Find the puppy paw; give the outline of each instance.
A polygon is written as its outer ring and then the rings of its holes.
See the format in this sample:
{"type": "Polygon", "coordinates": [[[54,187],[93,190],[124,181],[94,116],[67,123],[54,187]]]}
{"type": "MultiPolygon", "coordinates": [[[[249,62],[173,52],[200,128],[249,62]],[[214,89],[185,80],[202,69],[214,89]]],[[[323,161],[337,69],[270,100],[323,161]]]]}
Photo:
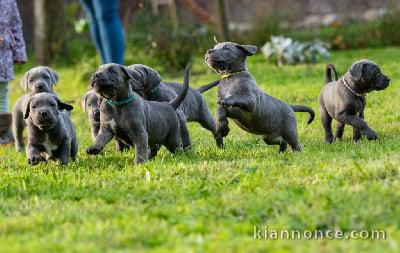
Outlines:
{"type": "Polygon", "coordinates": [[[219,135],[214,139],[216,140],[216,144],[218,148],[224,148],[224,146],[223,137],[219,135]]]}
{"type": "Polygon", "coordinates": [[[378,139],[378,137],[376,133],[371,129],[367,129],[363,134],[365,135],[368,140],[374,140],[378,139]]]}
{"type": "Polygon", "coordinates": [[[90,147],[86,149],[86,153],[90,155],[96,155],[100,153],[101,152],[101,148],[98,147],[94,145],[95,146],[90,146],[90,147]]]}
{"type": "Polygon", "coordinates": [[[28,164],[32,165],[36,165],[40,163],[42,160],[43,162],[43,158],[39,155],[34,155],[28,158],[28,164]]]}
{"type": "Polygon", "coordinates": [[[331,144],[332,143],[333,143],[335,139],[333,135],[326,135],[325,138],[326,141],[331,144]]]}
{"type": "Polygon", "coordinates": [[[220,99],[219,101],[218,99],[218,104],[225,107],[232,107],[233,105],[229,100],[225,99],[220,99]]]}
{"type": "Polygon", "coordinates": [[[228,134],[230,130],[229,126],[226,124],[220,124],[222,125],[218,125],[217,128],[217,133],[222,137],[226,137],[228,134]]]}

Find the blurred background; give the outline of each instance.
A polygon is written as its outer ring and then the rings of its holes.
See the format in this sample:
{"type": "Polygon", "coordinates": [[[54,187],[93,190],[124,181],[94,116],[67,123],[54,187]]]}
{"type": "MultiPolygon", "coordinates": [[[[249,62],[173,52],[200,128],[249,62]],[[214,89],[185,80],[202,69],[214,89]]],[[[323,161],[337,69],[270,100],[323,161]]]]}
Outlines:
{"type": "MultiPolygon", "coordinates": [[[[213,39],[214,34],[220,41],[226,40],[256,45],[261,47],[271,40],[271,36],[284,36],[264,50],[265,55],[279,54],[279,50],[285,50],[287,41],[281,39],[290,38],[290,43],[297,41],[301,43],[318,40],[324,44],[329,51],[350,49],[382,47],[400,45],[400,30],[397,26],[400,22],[400,0],[229,0],[120,0],[120,16],[124,27],[126,44],[125,64],[140,63],[162,66],[168,71],[174,72],[182,68],[190,58],[203,56],[206,50],[214,44],[213,39]],[[286,45],[274,45],[281,43],[286,45]]],[[[45,64],[67,65],[85,62],[94,66],[100,62],[90,38],[87,22],[78,0],[19,0],[18,3],[24,26],[24,33],[30,56],[30,62],[45,64]]],[[[272,61],[279,61],[273,57],[272,61]]]]}

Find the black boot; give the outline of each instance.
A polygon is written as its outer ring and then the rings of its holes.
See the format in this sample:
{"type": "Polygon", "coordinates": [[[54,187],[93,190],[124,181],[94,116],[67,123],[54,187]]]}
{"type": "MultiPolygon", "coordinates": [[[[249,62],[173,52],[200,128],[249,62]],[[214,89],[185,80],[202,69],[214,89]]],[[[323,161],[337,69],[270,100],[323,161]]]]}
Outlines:
{"type": "Polygon", "coordinates": [[[11,113],[0,113],[0,145],[8,144],[12,144],[14,142],[13,135],[11,130],[12,122],[12,118],[11,113]]]}

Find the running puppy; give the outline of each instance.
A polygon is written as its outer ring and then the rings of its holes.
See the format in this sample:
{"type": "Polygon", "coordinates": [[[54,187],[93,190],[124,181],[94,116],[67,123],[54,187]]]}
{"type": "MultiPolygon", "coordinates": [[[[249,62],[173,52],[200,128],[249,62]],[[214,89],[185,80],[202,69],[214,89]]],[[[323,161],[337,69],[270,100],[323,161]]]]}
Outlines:
{"type": "Polygon", "coordinates": [[[335,67],[329,64],[326,68],[326,77],[325,85],[320,93],[319,98],[322,125],[325,131],[325,138],[328,143],[332,143],[335,138],[340,139],[342,138],[344,130],[346,124],[353,127],[353,141],[359,141],[364,134],[370,141],[378,138],[377,134],[372,130],[364,120],[364,111],[366,103],[366,94],[374,90],[385,90],[389,85],[390,79],[382,73],[379,67],[374,63],[368,60],[361,60],[354,63],[345,74],[343,77],[338,80],[333,81],[331,76],[333,72],[337,76],[335,67]],[[333,135],[331,125],[332,119],[336,119],[338,123],[335,136],[333,135]]]}
{"type": "MultiPolygon", "coordinates": [[[[201,126],[210,131],[214,136],[217,146],[221,148],[223,147],[223,138],[217,133],[215,121],[207,105],[207,103],[201,94],[211,88],[217,85],[220,81],[217,81],[210,84],[203,86],[198,89],[189,88],[188,93],[181,105],[177,108],[177,112],[180,124],[180,132],[183,148],[187,148],[191,146],[191,142],[188,129],[187,130],[186,122],[197,122],[201,124],[201,126]]],[[[161,77],[157,71],[147,66],[139,64],[135,64],[128,67],[133,70],[136,78],[131,81],[131,83],[133,90],[145,99],[150,101],[167,102],[176,98],[182,91],[183,87],[181,84],[170,82],[162,82],[161,77]]]]}
{"type": "Polygon", "coordinates": [[[157,154],[160,145],[166,146],[169,151],[174,153],[182,149],[179,131],[179,122],[176,109],[183,101],[187,93],[189,86],[189,69],[187,68],[185,72],[184,88],[177,98],[167,104],[158,102],[146,101],[133,91],[129,81],[135,78],[133,71],[126,67],[116,64],[105,64],[100,66],[91,78],[91,85],[97,95],[103,98],[100,108],[100,130],[95,140],[95,144],[87,148],[87,154],[94,155],[100,153],[107,143],[115,136],[118,141],[130,146],[135,146],[136,150],[136,163],[142,163],[153,157],[157,154]]]}
{"type": "Polygon", "coordinates": [[[58,81],[58,74],[54,70],[49,67],[43,66],[39,66],[32,69],[25,73],[20,82],[20,85],[24,90],[26,94],[20,97],[16,102],[13,109],[12,118],[12,127],[16,150],[17,152],[21,152],[24,150],[25,146],[23,138],[23,132],[26,126],[26,123],[24,119],[24,111],[32,95],[43,92],[47,93],[54,94],[54,87],[58,81]]]}
{"type": "Polygon", "coordinates": [[[218,73],[222,75],[222,79],[218,87],[218,101],[219,107],[217,113],[217,130],[223,137],[227,136],[229,130],[227,117],[232,118],[237,125],[246,131],[257,135],[261,135],[265,143],[269,145],[279,145],[279,152],[285,152],[288,143],[294,151],[300,151],[301,147],[298,140],[296,120],[294,112],[308,112],[310,115],[309,124],[314,120],[314,111],[309,107],[297,105],[289,105],[282,101],[268,95],[259,89],[255,81],[247,69],[246,58],[256,53],[258,47],[249,45],[241,45],[230,42],[217,43],[213,49],[209,49],[205,55],[205,60],[208,65],[218,73]]]}
{"type": "Polygon", "coordinates": [[[32,96],[27,103],[24,113],[24,118],[27,122],[28,136],[28,143],[26,148],[27,160],[30,165],[35,165],[42,161],[46,161],[49,159],[60,160],[62,165],[67,165],[70,158],[76,161],[78,146],[74,127],[69,117],[69,112],[74,108],[70,105],[62,102],[53,94],[45,93],[39,93],[32,96]]]}

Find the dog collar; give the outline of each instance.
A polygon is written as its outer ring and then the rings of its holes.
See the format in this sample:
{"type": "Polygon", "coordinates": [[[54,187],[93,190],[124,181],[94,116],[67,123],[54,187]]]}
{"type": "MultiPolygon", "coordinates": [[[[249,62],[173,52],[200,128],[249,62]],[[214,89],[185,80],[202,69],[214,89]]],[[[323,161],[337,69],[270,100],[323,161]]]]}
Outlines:
{"type": "Polygon", "coordinates": [[[342,78],[343,82],[345,86],[350,92],[359,97],[365,97],[366,94],[361,94],[356,92],[350,87],[345,79],[346,78],[342,78]]]}
{"type": "Polygon", "coordinates": [[[116,107],[122,106],[128,104],[130,102],[135,100],[135,96],[133,95],[129,97],[118,101],[110,99],[107,99],[106,101],[108,105],[116,107]]]}
{"type": "Polygon", "coordinates": [[[236,72],[228,74],[224,74],[222,75],[222,79],[226,79],[232,76],[242,73],[248,73],[248,71],[239,71],[237,72],[236,72]]]}
{"type": "Polygon", "coordinates": [[[157,85],[157,87],[153,89],[149,92],[150,98],[149,96],[149,100],[153,100],[154,99],[158,96],[160,92],[160,89],[157,85]]]}

